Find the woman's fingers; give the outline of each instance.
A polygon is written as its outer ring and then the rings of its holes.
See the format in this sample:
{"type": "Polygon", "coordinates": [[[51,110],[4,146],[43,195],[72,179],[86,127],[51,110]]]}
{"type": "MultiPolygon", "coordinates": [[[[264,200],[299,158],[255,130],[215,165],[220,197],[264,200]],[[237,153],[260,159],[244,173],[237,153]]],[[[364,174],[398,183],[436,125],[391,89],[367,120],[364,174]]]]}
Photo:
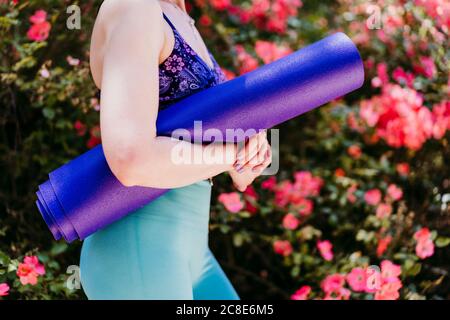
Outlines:
{"type": "Polygon", "coordinates": [[[266,133],[267,132],[263,131],[259,133],[254,135],[247,140],[245,144],[244,148],[241,149],[237,156],[239,160],[249,161],[247,160],[251,158],[252,153],[256,152],[259,146],[264,139],[265,141],[266,135],[266,133]]]}
{"type": "Polygon", "coordinates": [[[234,185],[239,191],[244,192],[247,187],[256,177],[260,175],[263,170],[269,166],[272,161],[272,152],[269,144],[267,143],[268,147],[265,153],[263,162],[254,167],[251,172],[239,172],[233,171],[230,173],[233,180],[234,185]]]}
{"type": "Polygon", "coordinates": [[[262,163],[256,166],[252,169],[254,171],[252,172],[259,173],[263,171],[263,170],[269,166],[272,161],[272,152],[270,147],[269,147],[266,152],[264,160],[262,163]]]}
{"type": "Polygon", "coordinates": [[[259,164],[263,162],[265,160],[266,156],[267,150],[271,148],[269,143],[267,139],[267,137],[265,137],[262,143],[262,147],[259,149],[256,160],[257,162],[255,163],[259,164]]]}
{"type": "Polygon", "coordinates": [[[237,160],[235,165],[235,169],[240,172],[244,169],[244,166],[251,166],[250,162],[258,153],[260,149],[264,146],[264,142],[267,141],[266,137],[266,133],[267,132],[263,131],[249,138],[244,147],[239,152],[237,156],[237,160]]]}
{"type": "Polygon", "coordinates": [[[262,145],[258,150],[254,156],[245,163],[243,167],[247,169],[250,169],[261,164],[265,159],[265,155],[270,146],[267,140],[266,140],[262,142],[262,145]]]}
{"type": "Polygon", "coordinates": [[[252,159],[249,160],[250,164],[256,165],[260,163],[264,160],[264,156],[266,151],[268,147],[267,134],[265,130],[259,135],[258,136],[258,145],[260,146],[258,150],[258,151],[254,157],[256,162],[254,163],[250,162],[252,159]]]}

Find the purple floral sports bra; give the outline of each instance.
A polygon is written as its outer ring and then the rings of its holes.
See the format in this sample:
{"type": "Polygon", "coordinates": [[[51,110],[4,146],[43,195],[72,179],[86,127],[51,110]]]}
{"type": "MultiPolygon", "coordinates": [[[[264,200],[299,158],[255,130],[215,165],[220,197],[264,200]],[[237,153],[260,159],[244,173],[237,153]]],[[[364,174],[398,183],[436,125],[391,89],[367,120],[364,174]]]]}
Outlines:
{"type": "Polygon", "coordinates": [[[174,34],[174,47],[171,53],[159,66],[159,109],[161,110],[173,103],[185,97],[194,93],[226,81],[225,75],[209,50],[208,53],[213,63],[213,69],[208,65],[190,46],[182,37],[171,22],[163,12],[163,16],[172,29],[174,34]]]}

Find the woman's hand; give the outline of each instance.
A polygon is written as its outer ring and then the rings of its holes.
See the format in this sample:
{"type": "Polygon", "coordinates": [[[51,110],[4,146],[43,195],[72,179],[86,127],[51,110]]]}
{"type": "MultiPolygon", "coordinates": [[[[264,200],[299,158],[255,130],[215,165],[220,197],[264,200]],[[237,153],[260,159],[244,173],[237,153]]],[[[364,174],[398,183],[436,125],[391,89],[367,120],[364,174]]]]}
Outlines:
{"type": "Polygon", "coordinates": [[[272,155],[270,146],[267,140],[266,130],[253,136],[248,140],[243,148],[238,153],[236,162],[232,169],[229,173],[234,185],[239,191],[243,192],[254,180],[257,177],[261,174],[263,170],[269,166],[272,160],[272,155]]]}

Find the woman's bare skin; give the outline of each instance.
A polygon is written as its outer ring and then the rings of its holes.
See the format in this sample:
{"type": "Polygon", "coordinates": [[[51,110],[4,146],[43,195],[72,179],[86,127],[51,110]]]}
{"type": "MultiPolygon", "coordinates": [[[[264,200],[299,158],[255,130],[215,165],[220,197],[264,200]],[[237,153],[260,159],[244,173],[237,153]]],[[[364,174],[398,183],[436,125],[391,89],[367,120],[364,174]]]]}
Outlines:
{"type": "MultiPolygon", "coordinates": [[[[208,65],[213,66],[207,50],[197,31],[193,31],[182,12],[166,2],[153,0],[105,0],[100,9],[94,27],[91,40],[90,63],[92,76],[96,85],[101,91],[101,104],[100,121],[103,149],[110,168],[121,183],[127,186],[141,186],[163,188],[173,188],[185,186],[217,175],[224,172],[229,172],[235,186],[242,191],[270,164],[269,147],[264,133],[255,135],[238,154],[236,144],[214,144],[207,146],[177,141],[169,137],[156,136],[156,122],[159,100],[159,66],[171,53],[174,43],[174,36],[172,30],[162,17],[163,10],[183,37],[208,65]],[[203,163],[177,164],[172,161],[172,149],[176,146],[190,152],[204,152],[206,148],[221,156],[224,161],[213,164],[203,163]],[[238,158],[243,160],[237,160],[246,170],[240,173],[233,166],[238,158]]],[[[184,0],[180,0],[178,5],[184,9],[184,0]]]]}

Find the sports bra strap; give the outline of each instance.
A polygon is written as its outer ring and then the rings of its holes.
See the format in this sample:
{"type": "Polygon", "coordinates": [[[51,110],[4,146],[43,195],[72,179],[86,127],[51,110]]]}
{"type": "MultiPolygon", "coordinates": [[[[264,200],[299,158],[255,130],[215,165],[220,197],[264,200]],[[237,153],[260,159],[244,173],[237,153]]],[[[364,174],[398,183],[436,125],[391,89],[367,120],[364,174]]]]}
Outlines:
{"type": "Polygon", "coordinates": [[[163,16],[166,21],[170,26],[173,30],[174,31],[176,31],[176,28],[175,27],[166,15],[163,13],[163,16]]]}

